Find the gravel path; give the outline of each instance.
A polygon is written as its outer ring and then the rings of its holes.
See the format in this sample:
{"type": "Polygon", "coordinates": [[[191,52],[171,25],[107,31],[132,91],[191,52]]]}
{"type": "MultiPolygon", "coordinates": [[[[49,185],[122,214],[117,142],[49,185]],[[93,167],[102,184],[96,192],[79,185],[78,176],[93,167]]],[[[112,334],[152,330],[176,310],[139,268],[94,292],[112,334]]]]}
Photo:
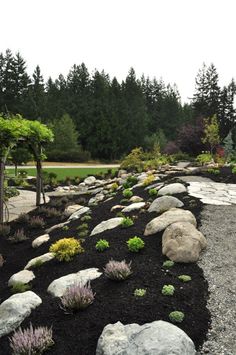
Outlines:
{"type": "Polygon", "coordinates": [[[205,205],[201,214],[201,223],[200,230],[207,237],[208,245],[206,252],[202,256],[198,264],[203,269],[205,276],[208,281],[209,285],[210,296],[208,302],[208,309],[210,310],[212,318],[212,324],[208,334],[208,338],[199,354],[222,355],[236,355],[236,263],[236,206],[221,206],[205,205]]]}

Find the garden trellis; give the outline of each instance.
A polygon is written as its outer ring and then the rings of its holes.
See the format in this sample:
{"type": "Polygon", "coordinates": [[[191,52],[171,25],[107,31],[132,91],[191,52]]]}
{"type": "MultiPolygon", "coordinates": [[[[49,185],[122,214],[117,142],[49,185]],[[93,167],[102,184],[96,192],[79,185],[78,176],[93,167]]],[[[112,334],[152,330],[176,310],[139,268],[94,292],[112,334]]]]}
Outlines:
{"type": "Polygon", "coordinates": [[[51,130],[46,125],[42,124],[38,121],[31,121],[23,118],[19,115],[16,115],[10,118],[7,118],[0,116],[0,223],[3,223],[3,213],[4,191],[4,176],[5,164],[8,156],[11,150],[16,146],[20,144],[27,146],[32,152],[36,163],[37,172],[36,195],[36,205],[40,205],[40,200],[42,189],[42,178],[41,174],[42,166],[42,161],[44,157],[43,151],[44,145],[48,143],[53,141],[53,134],[51,130]]]}

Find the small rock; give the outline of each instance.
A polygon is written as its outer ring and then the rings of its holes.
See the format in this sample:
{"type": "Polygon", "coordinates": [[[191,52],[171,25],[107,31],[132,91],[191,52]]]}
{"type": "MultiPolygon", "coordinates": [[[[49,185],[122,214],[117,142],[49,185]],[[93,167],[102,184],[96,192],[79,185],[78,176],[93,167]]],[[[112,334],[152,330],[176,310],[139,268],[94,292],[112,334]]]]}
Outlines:
{"type": "Polygon", "coordinates": [[[49,261],[53,259],[54,258],[54,254],[49,252],[49,253],[44,254],[40,256],[34,258],[30,260],[27,264],[24,269],[28,269],[32,267],[35,263],[39,262],[44,263],[49,261]]]}
{"type": "Polygon", "coordinates": [[[84,285],[88,282],[97,278],[101,276],[102,274],[103,273],[99,272],[97,268],[89,268],[91,269],[87,269],[61,277],[53,281],[49,286],[47,290],[47,291],[55,297],[61,297],[65,293],[66,289],[74,284],[80,284],[84,285]]]}
{"type": "Polygon", "coordinates": [[[33,248],[37,248],[42,245],[42,244],[47,242],[50,238],[49,234],[45,234],[43,235],[42,235],[33,240],[32,245],[33,248]]]}
{"type": "Polygon", "coordinates": [[[129,201],[135,203],[144,201],[143,200],[143,198],[138,196],[134,196],[136,195],[132,196],[129,200],[129,201]]]}
{"type": "Polygon", "coordinates": [[[90,176],[86,178],[85,177],[84,184],[87,185],[91,186],[91,185],[95,184],[96,180],[96,178],[94,176],[90,176]]]}
{"type": "Polygon", "coordinates": [[[91,235],[91,236],[97,234],[101,233],[106,230],[112,229],[118,226],[122,223],[123,219],[122,217],[117,217],[104,221],[99,224],[92,230],[91,235]]]}
{"type": "Polygon", "coordinates": [[[27,284],[35,278],[35,276],[33,272],[28,270],[23,270],[19,272],[12,275],[8,282],[8,286],[12,286],[18,283],[27,284]]]}
{"type": "Polygon", "coordinates": [[[121,210],[123,211],[121,212],[130,212],[141,209],[142,208],[145,206],[145,202],[139,202],[135,203],[130,204],[132,205],[127,206],[121,210]]]}
{"type": "Polygon", "coordinates": [[[66,216],[70,216],[74,213],[81,209],[82,207],[83,209],[83,206],[76,204],[72,205],[71,205],[66,208],[64,212],[64,213],[66,216]]]}
{"type": "Polygon", "coordinates": [[[125,207],[127,206],[120,205],[116,205],[111,208],[111,212],[118,210],[120,210],[124,208],[125,207]]]}

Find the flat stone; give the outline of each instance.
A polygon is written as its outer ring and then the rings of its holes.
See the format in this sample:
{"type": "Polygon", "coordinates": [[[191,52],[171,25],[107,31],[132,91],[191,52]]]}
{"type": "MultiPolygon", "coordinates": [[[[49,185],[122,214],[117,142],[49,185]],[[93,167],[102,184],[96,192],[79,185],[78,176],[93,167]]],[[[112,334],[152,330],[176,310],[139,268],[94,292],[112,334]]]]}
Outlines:
{"type": "Polygon", "coordinates": [[[76,204],[72,205],[71,205],[66,208],[64,212],[64,213],[66,216],[70,216],[74,213],[81,209],[82,207],[83,209],[83,206],[76,204]]]}
{"type": "Polygon", "coordinates": [[[137,202],[135,203],[130,204],[132,205],[127,206],[121,210],[123,211],[121,212],[131,212],[137,210],[138,210],[144,207],[146,203],[144,202],[137,202]]]}
{"type": "Polygon", "coordinates": [[[50,238],[49,234],[46,234],[42,235],[38,237],[33,240],[32,245],[33,248],[37,248],[48,241],[50,238]]]}
{"type": "Polygon", "coordinates": [[[47,290],[49,293],[55,297],[61,297],[65,293],[66,289],[74,284],[80,284],[84,285],[90,281],[95,279],[101,276],[102,274],[103,273],[99,272],[97,268],[90,268],[88,269],[82,270],[76,273],[73,273],[59,278],[53,281],[49,286],[47,290]]]}
{"type": "Polygon", "coordinates": [[[155,188],[157,191],[161,189],[164,185],[164,183],[157,182],[159,183],[155,183],[147,186],[147,188],[146,186],[144,190],[147,190],[155,188]]]}
{"type": "Polygon", "coordinates": [[[69,221],[79,219],[81,216],[91,210],[90,209],[89,207],[82,207],[82,208],[75,212],[69,217],[69,221]]]}
{"type": "Polygon", "coordinates": [[[41,255],[30,260],[27,264],[24,269],[28,269],[32,267],[35,263],[39,262],[44,263],[49,261],[53,259],[54,258],[54,254],[49,252],[48,253],[41,255]]]}
{"type": "Polygon", "coordinates": [[[8,334],[20,326],[24,319],[29,316],[32,310],[39,306],[42,302],[41,298],[31,291],[26,291],[26,292],[14,294],[6,300],[0,305],[0,337],[4,336],[4,335],[8,334]]]}
{"type": "Polygon", "coordinates": [[[159,216],[151,220],[146,226],[144,234],[146,236],[154,234],[163,230],[169,226],[171,224],[177,222],[189,222],[193,224],[196,228],[196,220],[193,214],[189,211],[176,208],[172,208],[159,216]]]}
{"type": "Polygon", "coordinates": [[[129,201],[134,203],[138,202],[142,202],[143,200],[143,198],[135,195],[133,196],[129,199],[129,201]]]}
{"type": "Polygon", "coordinates": [[[66,221],[62,223],[60,223],[51,227],[47,229],[46,228],[46,233],[48,234],[55,230],[59,228],[61,228],[70,223],[68,222],[70,221],[66,221]]]}
{"type": "Polygon", "coordinates": [[[127,206],[121,205],[116,205],[111,208],[111,212],[119,210],[121,210],[125,207],[127,206]]]}
{"type": "Polygon", "coordinates": [[[171,208],[180,208],[184,205],[182,201],[181,201],[175,197],[171,196],[163,196],[155,199],[151,204],[148,210],[148,212],[151,212],[162,213],[170,209],[171,208]]]}
{"type": "Polygon", "coordinates": [[[179,183],[174,183],[165,186],[159,190],[158,194],[161,195],[166,195],[168,194],[171,195],[186,192],[187,190],[185,186],[183,184],[179,183]]]}
{"type": "Polygon", "coordinates": [[[196,229],[194,225],[188,222],[177,222],[168,226],[165,230],[162,237],[162,251],[163,255],[165,255],[171,260],[175,262],[189,263],[196,262],[199,258],[200,253],[202,249],[206,248],[207,243],[205,238],[201,232],[196,229]]]}
{"type": "Polygon", "coordinates": [[[33,272],[28,270],[21,270],[23,271],[19,271],[19,272],[12,275],[8,282],[8,286],[12,286],[18,283],[27,284],[35,278],[35,276],[33,272]]]}
{"type": "Polygon", "coordinates": [[[104,328],[102,333],[99,338],[96,351],[96,355],[173,355],[195,355],[196,351],[193,343],[186,333],[176,326],[168,322],[160,320],[151,323],[147,323],[143,325],[131,324],[124,325],[120,322],[113,324],[109,324],[104,328]]]}
{"type": "Polygon", "coordinates": [[[121,217],[116,217],[108,220],[104,221],[99,224],[92,230],[91,235],[91,236],[97,234],[101,233],[106,230],[109,230],[115,228],[121,224],[123,220],[123,218],[121,217]]]}

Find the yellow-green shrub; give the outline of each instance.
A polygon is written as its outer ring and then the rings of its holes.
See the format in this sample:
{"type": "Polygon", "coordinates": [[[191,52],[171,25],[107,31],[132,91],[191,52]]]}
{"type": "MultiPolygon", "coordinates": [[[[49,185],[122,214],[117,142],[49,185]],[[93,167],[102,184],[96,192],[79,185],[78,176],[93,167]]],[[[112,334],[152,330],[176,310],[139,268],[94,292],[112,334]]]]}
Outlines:
{"type": "Polygon", "coordinates": [[[148,177],[144,179],[143,184],[143,186],[147,186],[151,184],[155,179],[154,175],[149,175],[148,177]]]}
{"type": "Polygon", "coordinates": [[[84,252],[84,250],[81,245],[81,241],[74,239],[76,238],[64,238],[59,240],[50,246],[50,250],[48,251],[52,252],[59,261],[70,261],[76,254],[84,252]]]}

